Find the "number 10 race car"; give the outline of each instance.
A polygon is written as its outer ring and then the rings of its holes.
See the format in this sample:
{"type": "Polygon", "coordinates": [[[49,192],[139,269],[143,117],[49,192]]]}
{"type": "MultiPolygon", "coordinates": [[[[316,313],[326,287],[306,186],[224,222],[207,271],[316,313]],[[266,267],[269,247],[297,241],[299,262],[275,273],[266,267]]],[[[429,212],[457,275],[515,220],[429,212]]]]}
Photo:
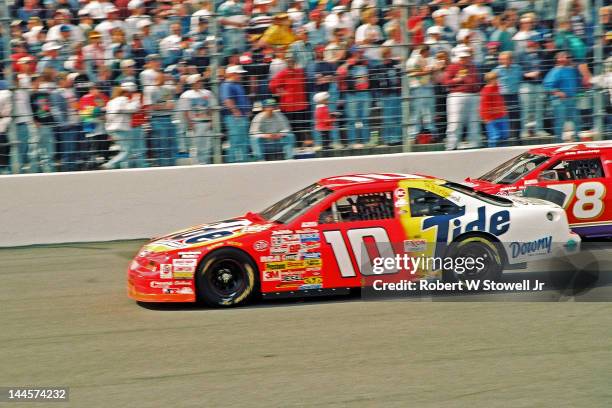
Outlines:
{"type": "Polygon", "coordinates": [[[562,243],[565,251],[576,251],[581,239],[570,231],[565,213],[559,206],[542,200],[489,195],[459,184],[425,176],[397,174],[359,174],[327,178],[306,187],[258,213],[248,213],[242,217],[194,227],[148,242],[138,253],[128,269],[128,293],[134,300],[145,302],[192,302],[199,300],[213,306],[229,306],[243,304],[255,296],[331,294],[362,286],[374,277],[405,273],[409,268],[411,279],[426,279],[441,274],[444,280],[497,279],[505,267],[552,255],[552,243],[562,243]],[[464,274],[453,270],[434,271],[424,267],[388,265],[387,260],[397,258],[399,253],[435,257],[480,257],[481,262],[464,274]],[[385,269],[377,261],[384,258],[385,269]]]}

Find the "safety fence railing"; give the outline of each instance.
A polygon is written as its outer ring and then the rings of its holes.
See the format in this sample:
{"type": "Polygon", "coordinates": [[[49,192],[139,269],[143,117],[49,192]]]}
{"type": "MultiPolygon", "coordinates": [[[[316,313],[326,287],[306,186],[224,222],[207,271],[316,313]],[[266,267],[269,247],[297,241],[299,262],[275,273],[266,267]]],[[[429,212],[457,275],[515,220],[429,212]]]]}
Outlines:
{"type": "Polygon", "coordinates": [[[587,7],[577,0],[567,9],[560,5],[551,9],[517,9],[513,2],[436,2],[428,4],[402,2],[355,5],[269,2],[168,2],[164,1],[90,2],[75,8],[69,0],[40,7],[37,0],[1,4],[3,68],[0,86],[0,173],[44,172],[257,161],[535,144],[612,138],[612,7],[594,2],[587,7]]]}

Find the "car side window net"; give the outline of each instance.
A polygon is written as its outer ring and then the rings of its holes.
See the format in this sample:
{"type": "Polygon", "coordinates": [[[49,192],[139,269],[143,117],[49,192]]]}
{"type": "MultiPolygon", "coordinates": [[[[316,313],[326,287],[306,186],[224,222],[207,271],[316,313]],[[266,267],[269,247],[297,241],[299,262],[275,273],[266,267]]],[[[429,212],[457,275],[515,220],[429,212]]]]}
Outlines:
{"type": "Polygon", "coordinates": [[[561,160],[549,168],[557,173],[557,180],[561,181],[591,179],[604,177],[603,167],[599,158],[589,158],[591,159],[569,160],[561,160]]]}
{"type": "Polygon", "coordinates": [[[432,192],[416,188],[409,188],[410,206],[410,212],[412,217],[436,216],[454,214],[461,212],[461,207],[442,197],[432,192]]]}
{"type": "Polygon", "coordinates": [[[318,222],[325,224],[330,223],[377,220],[389,219],[394,218],[394,212],[393,193],[390,191],[345,196],[333,203],[328,209],[322,212],[318,222]]]}

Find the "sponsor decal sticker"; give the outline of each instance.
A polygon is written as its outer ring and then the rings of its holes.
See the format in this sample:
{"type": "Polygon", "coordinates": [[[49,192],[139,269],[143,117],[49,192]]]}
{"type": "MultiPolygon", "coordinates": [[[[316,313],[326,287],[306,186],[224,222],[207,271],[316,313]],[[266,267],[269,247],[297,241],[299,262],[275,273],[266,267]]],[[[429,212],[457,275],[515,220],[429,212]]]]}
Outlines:
{"type": "Polygon", "coordinates": [[[165,287],[172,286],[172,282],[170,281],[165,282],[155,281],[151,281],[150,283],[150,287],[153,288],[161,288],[165,287]]]}
{"type": "Polygon", "coordinates": [[[179,257],[183,259],[195,259],[199,258],[200,254],[200,252],[179,252],[179,257]]]}
{"type": "Polygon", "coordinates": [[[514,242],[510,243],[510,248],[512,257],[516,258],[520,256],[529,256],[540,255],[550,253],[552,244],[552,236],[548,236],[529,242],[514,242]]]}
{"type": "Polygon", "coordinates": [[[318,242],[320,241],[320,237],[318,233],[309,233],[307,234],[299,234],[299,239],[302,243],[309,242],[318,242]]]}
{"type": "Polygon", "coordinates": [[[402,188],[397,188],[394,192],[394,196],[398,199],[403,199],[407,196],[407,192],[406,189],[402,188]]]}
{"type": "Polygon", "coordinates": [[[273,255],[275,256],[264,256],[260,257],[260,262],[264,263],[269,262],[276,262],[281,260],[281,256],[277,255],[273,255]]]}
{"type": "Polygon", "coordinates": [[[394,206],[397,207],[403,207],[407,205],[408,205],[408,201],[402,198],[401,199],[397,199],[394,203],[394,206]]]}
{"type": "Polygon", "coordinates": [[[304,253],[303,256],[306,259],[320,259],[321,257],[321,253],[319,252],[313,252],[309,253],[304,253]]]}
{"type": "Polygon", "coordinates": [[[310,228],[317,227],[318,225],[318,223],[314,221],[312,222],[303,222],[301,225],[302,228],[310,228]]]}
{"type": "Polygon", "coordinates": [[[242,229],[242,232],[247,233],[255,233],[264,231],[272,227],[275,224],[260,224],[258,225],[250,225],[242,229]]]}
{"type": "Polygon", "coordinates": [[[322,289],[322,284],[304,284],[298,287],[300,288],[297,289],[303,290],[307,290],[322,289]]]}
{"type": "Polygon", "coordinates": [[[426,250],[427,248],[427,244],[426,240],[421,239],[417,239],[415,240],[405,240],[404,243],[404,251],[409,252],[422,252],[426,250]]]}
{"type": "Polygon", "coordinates": [[[160,278],[163,279],[171,279],[172,277],[172,265],[170,264],[161,264],[160,267],[160,278]]]}
{"type": "Polygon", "coordinates": [[[280,272],[278,271],[264,271],[263,278],[264,281],[280,281],[280,272]]]}
{"type": "Polygon", "coordinates": [[[307,277],[303,279],[304,283],[307,284],[322,284],[324,278],[316,276],[310,276],[312,277],[307,277]]]}
{"type": "Polygon", "coordinates": [[[298,272],[281,272],[281,279],[280,277],[281,282],[298,282],[302,281],[302,274],[298,272]]]}
{"type": "Polygon", "coordinates": [[[268,247],[269,246],[267,241],[263,240],[257,240],[253,245],[253,249],[259,252],[265,251],[268,247]]]}

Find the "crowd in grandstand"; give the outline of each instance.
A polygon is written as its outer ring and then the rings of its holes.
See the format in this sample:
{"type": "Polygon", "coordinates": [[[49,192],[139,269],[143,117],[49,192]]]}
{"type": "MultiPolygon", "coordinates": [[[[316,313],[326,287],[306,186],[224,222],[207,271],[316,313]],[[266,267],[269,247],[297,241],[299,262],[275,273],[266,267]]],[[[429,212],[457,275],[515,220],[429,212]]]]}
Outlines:
{"type": "Polygon", "coordinates": [[[70,171],[97,168],[168,166],[176,164],[179,157],[189,157],[192,163],[211,163],[217,144],[226,162],[260,161],[275,155],[288,159],[320,150],[357,149],[375,145],[402,145],[405,135],[414,142],[441,142],[447,150],[517,143],[531,137],[547,137],[559,141],[569,132],[572,139],[593,126],[593,103],[585,96],[593,89],[605,94],[603,118],[609,132],[612,76],[612,6],[597,9],[591,0],[414,0],[410,6],[386,0],[20,0],[13,5],[10,35],[10,62],[5,61],[0,90],[0,172],[70,171]],[[605,62],[599,74],[594,68],[594,51],[599,46],[605,62]]]}

